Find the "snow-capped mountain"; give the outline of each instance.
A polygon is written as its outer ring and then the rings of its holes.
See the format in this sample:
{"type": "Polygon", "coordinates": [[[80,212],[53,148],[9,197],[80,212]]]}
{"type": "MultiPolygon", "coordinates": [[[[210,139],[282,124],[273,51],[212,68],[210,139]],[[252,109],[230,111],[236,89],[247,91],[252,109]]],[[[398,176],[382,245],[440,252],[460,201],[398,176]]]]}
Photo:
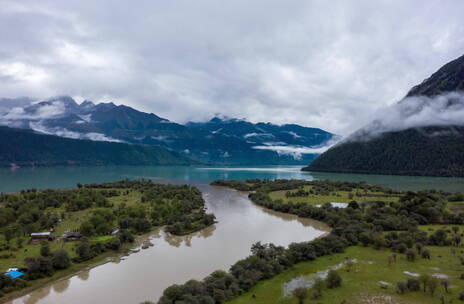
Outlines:
{"type": "Polygon", "coordinates": [[[151,113],[145,113],[124,105],[116,105],[112,103],[96,103],[85,101],[79,104],[70,96],[61,96],[37,102],[29,102],[9,109],[0,114],[0,125],[33,130],[40,133],[49,134],[70,138],[120,142],[164,147],[185,154],[194,159],[208,163],[237,164],[300,164],[312,160],[335,135],[319,129],[309,128],[296,125],[276,125],[268,123],[252,123],[244,120],[215,118],[205,123],[189,123],[185,125],[175,123],[151,113]]]}

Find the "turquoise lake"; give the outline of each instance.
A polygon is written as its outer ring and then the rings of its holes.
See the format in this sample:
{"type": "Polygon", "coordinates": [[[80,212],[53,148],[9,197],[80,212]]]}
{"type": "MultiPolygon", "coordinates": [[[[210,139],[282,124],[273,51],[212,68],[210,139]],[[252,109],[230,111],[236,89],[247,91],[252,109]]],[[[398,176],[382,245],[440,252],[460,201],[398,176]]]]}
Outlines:
{"type": "Polygon", "coordinates": [[[200,167],[178,166],[155,166],[151,167],[131,166],[116,166],[114,167],[66,167],[44,168],[22,168],[16,169],[4,168],[0,169],[0,192],[13,192],[25,189],[35,188],[39,189],[50,188],[64,188],[73,187],[78,183],[93,183],[120,180],[124,179],[151,178],[184,180],[189,182],[208,183],[217,179],[234,179],[241,180],[257,178],[266,179],[293,179],[352,181],[357,182],[364,181],[368,183],[384,185],[395,189],[406,190],[434,189],[452,192],[464,191],[464,178],[448,178],[378,175],[301,172],[299,166],[272,166],[250,167],[200,167]]]}
{"type": "Polygon", "coordinates": [[[190,279],[202,279],[216,269],[227,270],[234,262],[249,255],[251,246],[258,241],[286,246],[293,242],[310,241],[325,234],[329,230],[325,224],[315,221],[264,209],[255,205],[248,199],[247,194],[229,189],[207,185],[212,181],[218,179],[234,179],[241,180],[257,178],[266,179],[290,179],[360,181],[388,186],[393,188],[414,190],[428,188],[450,191],[464,191],[464,178],[438,178],[301,172],[299,167],[291,166],[239,167],[120,167],[85,167],[0,169],[0,192],[12,192],[24,189],[64,188],[73,187],[78,183],[94,183],[117,180],[146,178],[158,180],[165,183],[188,183],[196,186],[202,191],[207,210],[216,215],[217,223],[198,232],[182,237],[176,237],[159,230],[153,231],[148,237],[155,246],[122,258],[118,256],[111,258],[103,265],[81,271],[71,277],[55,281],[7,304],[70,304],[93,303],[118,304],[139,303],[146,300],[157,301],[165,288],[173,284],[183,283],[190,279]]]}

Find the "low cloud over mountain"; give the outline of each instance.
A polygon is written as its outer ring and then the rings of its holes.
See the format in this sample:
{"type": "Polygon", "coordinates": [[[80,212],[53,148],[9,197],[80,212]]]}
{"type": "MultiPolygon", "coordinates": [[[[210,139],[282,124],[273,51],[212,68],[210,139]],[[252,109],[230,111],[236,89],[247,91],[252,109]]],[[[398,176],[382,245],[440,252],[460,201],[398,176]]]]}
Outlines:
{"type": "Polygon", "coordinates": [[[24,106],[11,108],[0,116],[0,124],[17,128],[31,129],[40,133],[76,139],[87,139],[99,141],[122,142],[141,145],[161,146],[187,155],[199,161],[210,163],[239,164],[249,163],[274,164],[300,164],[311,160],[336,138],[331,133],[315,128],[309,128],[291,124],[281,126],[269,123],[254,123],[237,119],[214,118],[207,122],[191,122],[185,125],[175,123],[151,113],[145,113],[123,105],[118,106],[113,103],[96,103],[85,101],[79,104],[69,96],[60,96],[42,101],[31,101],[24,106]]]}

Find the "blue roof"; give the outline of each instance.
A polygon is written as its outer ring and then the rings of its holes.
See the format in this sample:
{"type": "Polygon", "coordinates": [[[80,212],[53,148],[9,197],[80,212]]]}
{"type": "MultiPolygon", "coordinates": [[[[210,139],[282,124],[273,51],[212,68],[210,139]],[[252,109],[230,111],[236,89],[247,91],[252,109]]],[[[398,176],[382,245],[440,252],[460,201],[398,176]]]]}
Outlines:
{"type": "Polygon", "coordinates": [[[10,272],[6,272],[5,275],[8,276],[13,279],[23,276],[25,273],[18,271],[8,271],[10,272]]]}

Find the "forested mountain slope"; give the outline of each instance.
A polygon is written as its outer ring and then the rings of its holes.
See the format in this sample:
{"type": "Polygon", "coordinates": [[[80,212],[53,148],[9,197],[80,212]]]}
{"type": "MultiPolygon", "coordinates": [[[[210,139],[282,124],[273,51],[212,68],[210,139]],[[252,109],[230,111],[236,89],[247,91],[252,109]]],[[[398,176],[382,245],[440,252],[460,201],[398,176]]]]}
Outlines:
{"type": "Polygon", "coordinates": [[[398,105],[411,112],[403,115],[420,117],[422,121],[416,121],[417,126],[413,126],[402,129],[397,125],[403,122],[397,120],[396,125],[391,125],[383,133],[369,134],[369,128],[382,124],[375,121],[368,126],[356,132],[346,139],[319,156],[308,166],[301,170],[308,171],[342,172],[361,173],[436,176],[464,176],[464,95],[462,91],[464,87],[464,55],[444,66],[430,77],[410,90],[406,97],[398,105]]]}
{"type": "Polygon", "coordinates": [[[0,166],[55,166],[78,165],[185,165],[195,163],[183,156],[160,147],[133,145],[122,143],[72,139],[49,135],[37,134],[29,130],[17,129],[5,127],[0,127],[0,166]]]}

